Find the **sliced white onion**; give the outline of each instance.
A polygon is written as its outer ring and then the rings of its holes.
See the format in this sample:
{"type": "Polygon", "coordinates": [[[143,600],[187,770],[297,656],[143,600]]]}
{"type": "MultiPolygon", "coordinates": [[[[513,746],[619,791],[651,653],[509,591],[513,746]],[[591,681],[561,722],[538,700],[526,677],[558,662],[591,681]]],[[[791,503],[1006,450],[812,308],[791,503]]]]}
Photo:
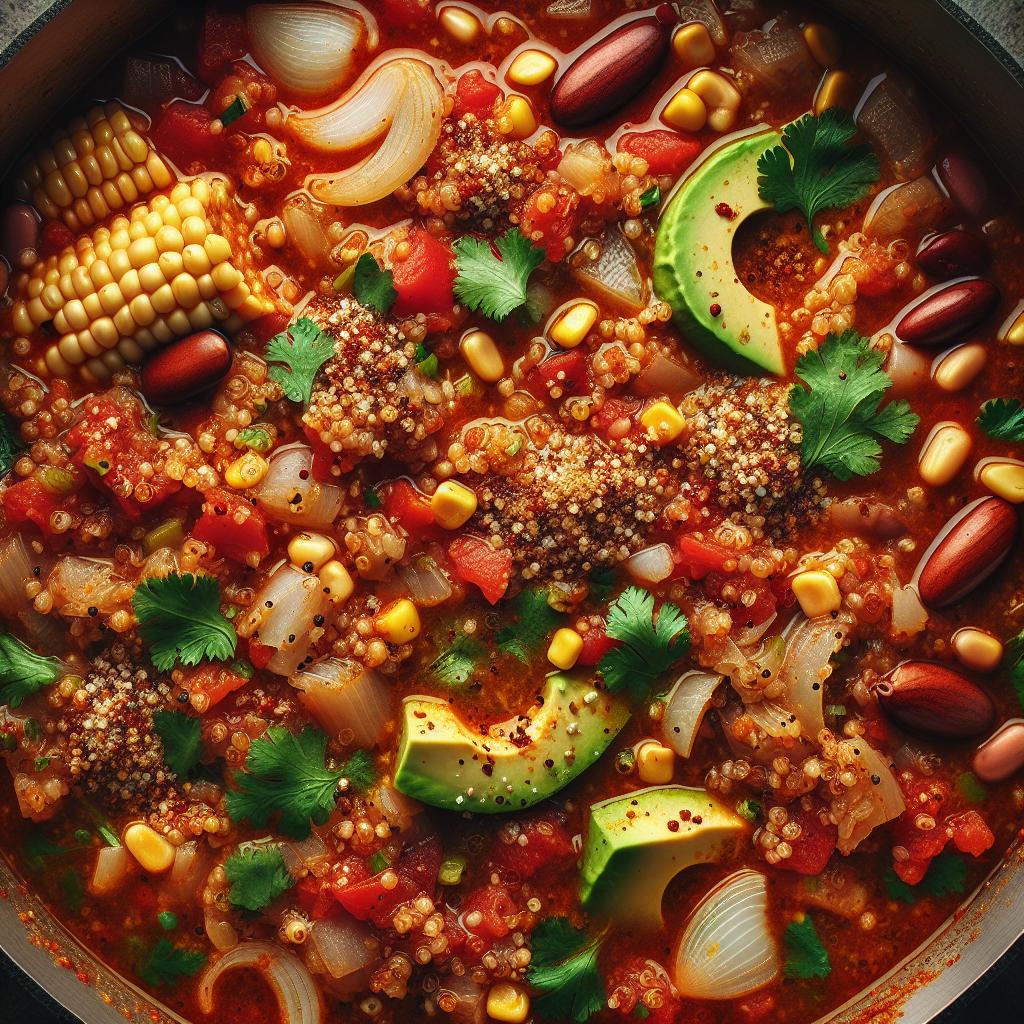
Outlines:
{"type": "Polygon", "coordinates": [[[350,150],[373,141],[387,131],[382,143],[372,154],[349,168],[331,173],[310,175],[305,185],[314,197],[324,202],[346,207],[366,205],[384,198],[415,175],[427,160],[439,138],[444,105],[441,86],[429,65],[413,58],[401,57],[380,66],[368,80],[311,119],[291,117],[286,122],[292,132],[316,148],[328,150],[350,150]]]}
{"type": "Polygon", "coordinates": [[[684,673],[675,683],[668,695],[661,724],[665,742],[681,757],[686,758],[690,756],[700,727],[716,691],[723,681],[723,675],[695,670],[684,673]]]}
{"type": "Polygon", "coordinates": [[[89,886],[90,893],[97,896],[106,896],[120,889],[127,877],[131,868],[132,858],[125,846],[104,846],[99,851],[89,886]]]}
{"type": "Polygon", "coordinates": [[[375,671],[357,662],[339,658],[328,658],[291,677],[290,683],[299,693],[299,700],[328,735],[367,748],[376,747],[386,735],[392,712],[390,689],[375,671]]]}
{"type": "Polygon", "coordinates": [[[659,543],[638,552],[626,560],[623,565],[627,572],[635,579],[642,583],[655,584],[664,580],[671,576],[675,567],[670,546],[665,543],[659,543]]]}
{"type": "Polygon", "coordinates": [[[889,760],[878,753],[861,736],[850,742],[856,750],[853,763],[849,765],[858,775],[858,781],[854,787],[845,790],[844,799],[847,812],[839,822],[837,847],[842,854],[848,855],[877,827],[901,814],[907,808],[902,791],[891,768],[889,760]]]}
{"type": "Polygon", "coordinates": [[[327,528],[335,522],[344,505],[344,492],[341,487],[316,481],[312,474],[313,451],[307,445],[295,444],[280,448],[270,460],[268,472],[256,491],[256,499],[259,507],[273,519],[302,527],[327,528]]]}
{"type": "Polygon", "coordinates": [[[324,209],[320,204],[316,204],[316,210],[313,209],[310,200],[296,201],[287,203],[281,215],[288,242],[295,246],[304,257],[316,266],[321,265],[328,257],[333,245],[327,233],[324,221],[316,214],[324,209]]]}
{"type": "Polygon", "coordinates": [[[184,843],[176,849],[174,860],[163,889],[164,893],[177,902],[187,902],[193,900],[199,892],[203,877],[205,857],[198,842],[193,840],[184,843]]]}
{"type": "Polygon", "coordinates": [[[300,869],[309,868],[326,861],[330,858],[330,853],[320,835],[313,831],[306,839],[299,841],[291,841],[280,844],[279,849],[288,871],[293,875],[298,875],[300,869]]]}
{"type": "Polygon", "coordinates": [[[582,195],[588,195],[598,191],[616,194],[619,186],[618,177],[612,165],[611,159],[604,147],[591,138],[569,145],[557,168],[557,172],[574,190],[582,195]]]}
{"type": "Polygon", "coordinates": [[[347,85],[354,75],[354,60],[357,49],[366,37],[366,23],[356,12],[331,5],[309,3],[291,4],[256,4],[247,10],[246,19],[253,55],[274,80],[299,96],[314,97],[347,85]]]}
{"type": "Polygon", "coordinates": [[[438,565],[434,558],[426,554],[414,555],[408,565],[398,567],[397,574],[407,589],[413,602],[422,607],[433,607],[446,601],[452,594],[451,584],[446,574],[438,565]]]}
{"type": "Polygon", "coordinates": [[[233,948],[238,945],[239,940],[237,932],[229,917],[225,912],[214,907],[207,907],[204,911],[204,927],[207,937],[216,950],[224,952],[233,948]]]}
{"type": "Polygon", "coordinates": [[[336,979],[344,978],[371,965],[379,958],[379,944],[368,925],[347,916],[336,919],[324,919],[316,921],[311,928],[308,939],[324,971],[336,979]]]}
{"type": "Polygon", "coordinates": [[[765,876],[756,871],[744,869],[729,876],[708,893],[695,909],[684,929],[673,958],[673,981],[680,994],[686,998],[718,1000],[739,998],[766,986],[778,978],[781,963],[768,918],[768,899],[765,876]]]}
{"type": "Polygon", "coordinates": [[[674,400],[678,400],[699,386],[703,381],[691,367],[685,366],[658,352],[646,367],[638,374],[633,383],[633,390],[638,394],[647,397],[667,397],[674,400]]]}
{"type": "Polygon", "coordinates": [[[35,577],[34,568],[38,565],[44,574],[49,562],[31,554],[22,536],[16,532],[0,543],[0,614],[20,621],[25,630],[27,640],[38,650],[45,652],[61,652],[66,650],[66,637],[64,625],[53,617],[36,612],[26,601],[24,585],[35,577]]]}
{"type": "Polygon", "coordinates": [[[598,299],[603,299],[630,312],[637,312],[646,306],[646,286],[632,245],[618,227],[610,227],[599,240],[600,254],[596,260],[583,260],[572,267],[572,275],[598,299]]]}
{"type": "Polygon", "coordinates": [[[892,632],[894,636],[912,638],[926,628],[929,615],[921,600],[916,588],[912,585],[901,586],[896,575],[892,572],[892,632]]]}
{"type": "Polygon", "coordinates": [[[289,1024],[321,1024],[323,1017],[322,1001],[316,985],[305,966],[295,954],[277,945],[262,941],[251,941],[237,945],[211,964],[200,977],[196,993],[199,1008],[206,1015],[212,1014],[215,1008],[214,991],[217,982],[225,972],[239,968],[254,968],[263,975],[278,1001],[282,1019],[289,1024]]]}
{"type": "Polygon", "coordinates": [[[799,719],[791,712],[771,701],[760,701],[744,705],[744,711],[758,727],[767,735],[775,739],[795,739],[801,735],[801,725],[799,719]]]}

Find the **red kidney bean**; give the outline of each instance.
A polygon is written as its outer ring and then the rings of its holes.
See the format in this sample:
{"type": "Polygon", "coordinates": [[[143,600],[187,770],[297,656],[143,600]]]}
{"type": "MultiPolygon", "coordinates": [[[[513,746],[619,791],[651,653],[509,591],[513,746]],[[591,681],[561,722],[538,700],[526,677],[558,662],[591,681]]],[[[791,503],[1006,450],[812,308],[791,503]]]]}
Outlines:
{"type": "Polygon", "coordinates": [[[202,330],[169,345],[154,354],[143,366],[141,377],[141,389],[146,398],[157,405],[170,405],[182,403],[219,383],[227,373],[232,361],[231,349],[226,339],[214,330],[202,330]]]}
{"type": "Polygon", "coordinates": [[[901,341],[923,345],[933,345],[961,335],[979,324],[992,312],[999,300],[999,290],[990,282],[979,277],[945,286],[919,302],[902,315],[895,328],[895,333],[901,341]]]}
{"type": "Polygon", "coordinates": [[[899,665],[874,685],[873,690],[884,713],[890,718],[909,730],[927,735],[960,739],[976,736],[990,727],[995,715],[994,705],[986,692],[961,673],[936,663],[921,661],[908,661],[899,665]]]}
{"type": "Polygon", "coordinates": [[[989,213],[991,206],[991,190],[987,179],[981,170],[960,152],[951,152],[944,156],[936,166],[938,177],[954,202],[969,216],[976,219],[984,219],[989,213]]]}
{"type": "Polygon", "coordinates": [[[550,95],[550,108],[555,121],[568,126],[581,126],[603,119],[628,102],[648,85],[659,71],[669,51],[672,26],[676,16],[668,5],[662,5],[653,17],[632,21],[599,40],[577,57],[559,78],[550,95]]]}
{"type": "Polygon", "coordinates": [[[955,228],[944,232],[928,235],[922,240],[917,253],[917,260],[922,269],[933,276],[941,278],[951,278],[978,272],[986,267],[990,258],[990,253],[986,244],[978,235],[960,228],[955,228]]]}
{"type": "Polygon", "coordinates": [[[21,255],[27,250],[31,250],[33,263],[38,249],[39,242],[40,220],[34,209],[26,203],[14,202],[5,208],[0,223],[0,254],[6,257],[13,268],[26,268],[26,260],[22,260],[21,255]]]}
{"type": "Polygon", "coordinates": [[[982,782],[993,783],[1003,781],[1011,776],[1024,766],[1024,719],[1011,719],[1005,723],[991,736],[981,744],[975,753],[972,766],[975,774],[982,782]]]}

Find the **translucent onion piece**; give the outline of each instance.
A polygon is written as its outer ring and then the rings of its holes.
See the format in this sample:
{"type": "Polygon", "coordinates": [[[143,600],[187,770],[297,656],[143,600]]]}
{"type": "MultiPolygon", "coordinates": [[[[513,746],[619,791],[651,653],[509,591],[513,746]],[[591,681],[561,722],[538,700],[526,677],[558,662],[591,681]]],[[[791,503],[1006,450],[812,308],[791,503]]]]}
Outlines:
{"type": "Polygon", "coordinates": [[[293,202],[286,205],[281,216],[289,243],[294,245],[308,261],[314,264],[319,264],[326,260],[333,244],[327,234],[324,222],[316,214],[323,209],[318,203],[315,212],[308,200],[302,203],[293,202]]]}
{"type": "Polygon", "coordinates": [[[452,588],[447,576],[431,556],[424,554],[414,556],[409,564],[398,568],[397,574],[409,592],[411,599],[419,606],[432,607],[442,603],[452,595],[452,588]]]}
{"type": "Polygon", "coordinates": [[[26,600],[24,587],[26,583],[35,578],[34,567],[39,565],[44,575],[48,563],[38,556],[31,555],[21,534],[13,534],[0,543],[0,614],[20,621],[25,630],[26,638],[36,649],[45,652],[55,652],[66,650],[66,634],[63,626],[56,618],[36,612],[26,600]]]}
{"type": "Polygon", "coordinates": [[[317,987],[305,966],[296,955],[271,942],[253,941],[238,944],[209,966],[200,977],[196,993],[199,1008],[206,1015],[212,1014],[215,1008],[214,991],[217,982],[225,972],[238,968],[255,968],[262,974],[277,998],[283,1021],[287,1024],[323,1024],[323,1008],[317,987]]]}
{"type": "MultiPolygon", "coordinates": [[[[426,161],[439,138],[443,111],[443,92],[432,69],[423,62],[410,58],[399,58],[379,68],[374,77],[388,73],[388,82],[397,77],[400,69],[406,84],[387,108],[378,97],[373,104],[377,119],[385,122],[390,118],[390,128],[379,148],[364,160],[344,170],[328,174],[312,175],[306,183],[311,194],[321,201],[341,206],[360,206],[383,199],[415,175],[426,161]]],[[[370,133],[368,113],[363,112],[355,123],[356,129],[346,126],[336,133],[316,136],[320,140],[342,138],[348,148],[360,144],[348,141],[359,136],[369,141],[382,133],[370,133]]],[[[360,89],[353,101],[361,104],[360,89]]]]}
{"type": "Polygon", "coordinates": [[[238,944],[238,934],[228,915],[215,907],[207,907],[204,911],[204,928],[207,936],[214,948],[222,953],[233,948],[238,944]]]}
{"type": "Polygon", "coordinates": [[[634,379],[633,390],[638,394],[651,397],[667,397],[674,400],[680,399],[702,383],[702,379],[689,367],[676,362],[658,352],[652,360],[634,379]]]}
{"type": "Polygon", "coordinates": [[[636,254],[631,244],[617,227],[609,228],[599,241],[601,250],[597,260],[585,260],[572,267],[573,276],[598,299],[603,299],[630,312],[637,312],[646,306],[646,286],[638,264],[636,254]]]}
{"type": "Polygon", "coordinates": [[[372,748],[378,745],[386,735],[391,714],[391,696],[389,688],[377,673],[355,661],[335,658],[329,658],[312,665],[288,680],[298,690],[301,703],[328,735],[359,746],[372,748]]]}
{"type": "Polygon", "coordinates": [[[321,4],[257,4],[247,9],[246,18],[253,55],[274,80],[299,96],[312,97],[346,86],[353,76],[355,52],[366,35],[366,27],[362,18],[352,11],[321,4]]]}
{"type": "Polygon", "coordinates": [[[687,998],[718,1000],[739,998],[766,986],[778,977],[781,965],[776,944],[771,932],[767,911],[768,901],[765,877],[760,872],[745,869],[728,876],[706,895],[693,912],[678,943],[673,962],[673,981],[680,994],[687,998]]]}
{"type": "Polygon", "coordinates": [[[105,846],[99,850],[92,877],[89,883],[89,892],[97,896],[106,896],[120,889],[127,877],[131,866],[132,857],[124,846],[113,847],[105,846]]]}
{"type": "Polygon", "coordinates": [[[643,583],[655,584],[664,580],[671,576],[675,568],[671,549],[667,543],[660,543],[644,549],[631,556],[623,563],[626,570],[633,578],[643,583]]]}
{"type": "Polygon", "coordinates": [[[557,168],[558,174],[572,187],[582,195],[589,195],[597,191],[615,194],[619,184],[617,175],[613,168],[610,157],[605,148],[591,138],[578,143],[569,145],[557,168]]]}
{"type": "Polygon", "coordinates": [[[270,461],[269,470],[256,492],[257,504],[270,517],[279,521],[305,527],[323,528],[333,525],[344,505],[344,491],[337,486],[316,481],[312,474],[313,452],[307,445],[296,444],[280,448],[270,461]],[[298,503],[292,500],[297,495],[301,498],[298,503]]]}
{"type": "Polygon", "coordinates": [[[456,999],[455,1007],[447,1014],[455,1024],[484,1024],[488,1019],[486,1012],[486,1004],[487,988],[474,981],[468,973],[461,976],[448,974],[440,977],[437,993],[439,1001],[444,993],[456,999]]]}
{"type": "Polygon", "coordinates": [[[188,841],[177,848],[174,861],[162,891],[178,903],[191,902],[197,897],[203,880],[202,873],[205,859],[197,841],[188,841]]]}
{"type": "Polygon", "coordinates": [[[858,782],[843,794],[846,812],[838,822],[838,849],[844,855],[851,853],[875,828],[896,817],[906,809],[904,797],[887,758],[883,758],[860,736],[852,743],[856,752],[853,763],[849,765],[858,775],[858,782]]]}
{"type": "Polygon", "coordinates": [[[337,919],[323,919],[315,922],[310,931],[309,940],[323,969],[335,979],[344,978],[371,965],[379,956],[379,944],[366,924],[347,916],[337,919]]]}
{"type": "Polygon", "coordinates": [[[690,756],[701,724],[716,691],[723,681],[723,675],[699,671],[689,671],[680,676],[668,695],[661,725],[665,741],[679,756],[686,758],[690,756]]]}
{"type": "Polygon", "coordinates": [[[305,869],[326,861],[330,858],[330,854],[322,838],[314,831],[306,839],[299,841],[285,842],[279,846],[287,870],[293,875],[297,876],[303,873],[301,869],[305,869]]]}
{"type": "Polygon", "coordinates": [[[781,707],[777,704],[769,701],[762,701],[745,705],[744,711],[758,727],[769,736],[776,739],[787,738],[798,738],[801,733],[801,724],[794,714],[781,707]]]}
{"type": "Polygon", "coordinates": [[[108,614],[125,605],[131,598],[135,587],[116,572],[112,559],[86,558],[68,555],[56,564],[48,579],[48,587],[53,597],[55,608],[67,617],[88,617],[90,607],[96,607],[100,614],[108,614]]]}
{"type": "Polygon", "coordinates": [[[896,575],[892,572],[892,635],[908,638],[914,637],[924,629],[927,624],[929,613],[925,608],[916,589],[912,585],[901,586],[896,575]]]}
{"type": "Polygon", "coordinates": [[[865,214],[862,229],[864,233],[870,237],[881,239],[892,239],[905,236],[908,232],[922,233],[938,225],[947,212],[948,203],[932,176],[922,176],[912,181],[897,184],[881,192],[872,203],[865,214]]]}
{"type": "Polygon", "coordinates": [[[392,828],[400,832],[405,832],[412,827],[415,819],[423,810],[423,805],[399,791],[387,783],[380,783],[371,792],[367,801],[378,809],[392,828]]]}

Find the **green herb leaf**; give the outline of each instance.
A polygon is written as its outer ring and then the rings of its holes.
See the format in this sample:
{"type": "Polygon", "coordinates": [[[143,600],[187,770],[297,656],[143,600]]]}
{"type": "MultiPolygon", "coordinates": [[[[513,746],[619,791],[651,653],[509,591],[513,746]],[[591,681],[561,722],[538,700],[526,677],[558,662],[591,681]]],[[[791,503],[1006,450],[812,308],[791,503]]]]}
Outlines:
{"type": "Polygon", "coordinates": [[[415,360],[418,368],[423,375],[434,380],[439,376],[440,370],[440,365],[436,354],[432,352],[424,345],[421,343],[416,345],[415,360]]]}
{"type": "Polygon", "coordinates": [[[1011,684],[1020,705],[1024,710],[1024,629],[1005,644],[1004,665],[1009,671],[1011,684]]]}
{"type": "Polygon", "coordinates": [[[490,243],[466,236],[454,242],[458,274],[454,283],[455,294],[470,310],[479,311],[492,320],[500,321],[527,303],[527,286],[530,275],[544,261],[544,251],[536,247],[516,228],[512,228],[493,243],[501,258],[495,256],[490,243]]]}
{"type": "Polygon", "coordinates": [[[73,914],[78,914],[85,901],[85,888],[81,876],[72,868],[68,868],[60,874],[60,891],[65,904],[73,914]]]}
{"type": "Polygon", "coordinates": [[[206,961],[206,955],[200,952],[177,947],[167,938],[161,938],[154,945],[139,968],[139,976],[151,987],[172,987],[183,978],[192,977],[200,970],[206,961]]]}
{"type": "Polygon", "coordinates": [[[382,269],[372,254],[364,251],[355,265],[353,292],[358,302],[362,305],[373,309],[382,314],[388,313],[394,304],[398,294],[394,286],[394,277],[390,270],[382,269]]]}
{"type": "Polygon", "coordinates": [[[11,634],[0,631],[0,704],[6,704],[13,708],[19,707],[24,700],[57,680],[64,672],[62,664],[56,658],[40,656],[11,634]]]}
{"type": "Polygon", "coordinates": [[[686,616],[673,604],[666,602],[661,605],[655,620],[653,595],[640,587],[630,586],[618,597],[609,610],[606,621],[606,633],[610,638],[622,641],[622,645],[608,652],[601,660],[599,668],[610,691],[628,690],[636,700],[645,698],[662,675],[687,652],[690,642],[686,616]]]}
{"type": "Polygon", "coordinates": [[[73,851],[56,843],[40,831],[33,829],[25,837],[22,843],[22,855],[26,866],[30,872],[35,873],[42,871],[50,857],[63,856],[73,851]]]}
{"type": "Polygon", "coordinates": [[[783,938],[786,956],[784,970],[786,977],[800,979],[825,978],[832,972],[828,953],[821,941],[812,918],[808,915],[799,920],[792,922],[785,931],[783,938]]]}
{"type": "Polygon", "coordinates": [[[229,816],[236,822],[246,821],[257,827],[265,827],[273,815],[279,815],[279,830],[290,838],[305,839],[311,831],[311,823],[324,824],[334,807],[338,781],[345,775],[343,771],[330,771],[324,767],[327,737],[309,725],[297,735],[280,726],[273,726],[251,744],[243,771],[234,774],[235,789],[228,792],[226,798],[229,816]]]}
{"type": "Polygon", "coordinates": [[[371,788],[376,781],[378,776],[376,765],[373,756],[369,751],[360,749],[354,752],[341,769],[341,776],[349,781],[351,790],[364,793],[371,788]]]}
{"type": "Polygon", "coordinates": [[[247,102],[240,93],[225,110],[220,114],[219,119],[225,127],[242,117],[249,109],[247,102]]]}
{"type": "Polygon", "coordinates": [[[528,663],[544,641],[561,621],[561,615],[549,606],[548,591],[542,588],[522,591],[514,601],[513,613],[516,620],[514,625],[505,626],[498,630],[495,637],[496,645],[503,651],[524,663],[528,663]]]}
{"type": "Polygon", "coordinates": [[[738,802],[736,806],[736,812],[750,822],[755,823],[761,819],[762,813],[762,807],[760,803],[752,799],[748,798],[738,802]]]}
{"type": "Polygon", "coordinates": [[[0,477],[5,476],[11,469],[20,451],[24,447],[17,427],[7,414],[0,413],[0,477]]]}
{"type": "Polygon", "coordinates": [[[830,334],[821,347],[802,356],[797,363],[795,373],[806,387],[794,383],[789,395],[790,410],[803,427],[801,457],[805,469],[820,466],[842,482],[856,475],[870,475],[879,469],[882,450],[877,437],[897,443],[907,442],[920,420],[904,400],[893,401],[879,411],[879,404],[893,381],[882,371],[883,355],[870,347],[868,340],[852,329],[838,335],[830,334]]]}
{"type": "Polygon", "coordinates": [[[271,367],[268,376],[282,387],[287,399],[306,406],[310,400],[314,381],[319,370],[334,355],[334,340],[308,318],[301,318],[269,341],[265,355],[267,362],[279,364],[271,367]]]}
{"type": "Polygon", "coordinates": [[[966,771],[958,776],[956,781],[957,789],[968,803],[977,804],[983,803],[987,797],[987,790],[972,772],[966,771]]]}
{"type": "Polygon", "coordinates": [[[653,185],[639,196],[639,202],[641,209],[646,209],[650,207],[657,206],[661,201],[661,191],[659,185],[653,185]]]}
{"type": "Polygon", "coordinates": [[[176,914],[171,911],[162,911],[157,914],[157,921],[162,930],[170,932],[176,929],[178,925],[178,919],[176,914]]]}
{"type": "Polygon", "coordinates": [[[984,403],[977,418],[978,424],[984,432],[995,439],[1019,442],[1024,441],[1024,403],[1015,398],[995,398],[984,403]]]}
{"type": "Polygon", "coordinates": [[[924,876],[920,882],[912,886],[900,879],[892,868],[888,869],[883,877],[884,884],[890,898],[909,904],[915,904],[919,896],[925,895],[937,898],[962,894],[966,891],[967,867],[964,859],[952,853],[944,851],[932,860],[924,876]]]}
{"type": "Polygon", "coordinates": [[[813,241],[821,252],[828,253],[828,244],[813,222],[819,212],[829,209],[844,209],[864,197],[880,176],[879,161],[868,145],[849,145],[857,129],[850,115],[837,108],[831,108],[818,117],[808,114],[784,127],[782,134],[783,146],[776,146],[763,153],[757,164],[759,195],[780,213],[795,209],[804,214],[813,241]]]}
{"type": "Polygon", "coordinates": [[[181,780],[185,780],[199,762],[202,748],[201,735],[201,724],[198,718],[176,710],[159,709],[153,713],[153,726],[163,743],[165,762],[181,780]]]}
{"type": "Polygon", "coordinates": [[[266,453],[273,445],[273,439],[270,433],[266,428],[259,426],[250,426],[242,429],[235,438],[234,444],[236,448],[248,448],[259,453],[266,453]]]}
{"type": "Polygon", "coordinates": [[[441,684],[450,687],[460,687],[466,685],[473,676],[477,662],[485,653],[484,645],[475,637],[460,632],[447,650],[443,651],[430,666],[430,670],[441,684]]]}
{"type": "Polygon", "coordinates": [[[229,898],[232,905],[252,913],[257,913],[265,908],[296,883],[289,873],[280,850],[276,845],[264,848],[252,847],[242,849],[231,855],[224,863],[225,872],[230,883],[229,898]]]}
{"type": "Polygon", "coordinates": [[[607,997],[605,983],[597,962],[602,940],[573,927],[566,917],[553,917],[541,921],[531,935],[532,960],[527,973],[530,984],[541,994],[534,1004],[537,1013],[543,1018],[555,1020],[569,1019],[581,1024],[605,1007],[607,997]]]}
{"type": "Polygon", "coordinates": [[[590,596],[599,603],[604,603],[608,601],[617,584],[617,575],[613,567],[607,566],[598,566],[589,573],[588,579],[590,596]]]}
{"type": "Polygon", "coordinates": [[[151,661],[160,672],[170,671],[177,661],[186,666],[194,666],[204,659],[227,661],[235,655],[237,636],[231,624],[220,612],[220,587],[215,577],[173,573],[165,577],[145,579],[136,589],[132,598],[132,605],[139,623],[139,633],[149,646],[151,661]]]}

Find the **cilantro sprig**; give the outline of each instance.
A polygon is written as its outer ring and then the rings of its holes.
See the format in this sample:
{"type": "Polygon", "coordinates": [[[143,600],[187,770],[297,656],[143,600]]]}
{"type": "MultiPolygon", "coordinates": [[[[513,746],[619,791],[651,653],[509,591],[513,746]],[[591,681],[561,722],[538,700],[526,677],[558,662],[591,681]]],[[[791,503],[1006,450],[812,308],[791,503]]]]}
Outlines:
{"type": "Polygon", "coordinates": [[[500,321],[527,304],[527,286],[530,275],[544,261],[544,251],[534,246],[517,228],[512,228],[495,240],[496,256],[489,242],[465,236],[454,243],[455,259],[458,274],[454,283],[454,291],[459,300],[471,310],[481,312],[490,319],[500,321]]]}
{"type": "Polygon", "coordinates": [[[15,708],[19,707],[25,699],[56,681],[63,673],[63,667],[57,659],[38,655],[14,636],[5,632],[0,632],[0,703],[15,708]]]}
{"type": "Polygon", "coordinates": [[[882,370],[883,354],[871,348],[868,340],[852,329],[840,335],[830,334],[819,349],[807,352],[797,361],[795,373],[802,384],[794,384],[789,394],[790,410],[803,427],[801,458],[806,470],[818,465],[843,482],[856,475],[869,475],[879,470],[882,451],[878,438],[904,444],[916,429],[919,419],[905,400],[895,400],[880,408],[881,400],[893,382],[882,370]]]}
{"type": "Polygon", "coordinates": [[[606,635],[623,643],[605,654],[598,667],[609,690],[613,692],[627,690],[637,701],[646,697],[657,681],[689,649],[690,639],[687,619],[677,606],[668,602],[662,604],[655,615],[653,594],[639,587],[631,586],[622,593],[611,606],[606,621],[606,635]]]}
{"type": "Polygon", "coordinates": [[[16,426],[5,413],[0,413],[0,477],[5,476],[11,469],[23,445],[16,426]]]}
{"type": "Polygon", "coordinates": [[[593,937],[573,927],[566,917],[553,917],[540,921],[531,936],[532,958],[527,977],[531,985],[541,994],[534,1003],[537,1013],[545,1019],[560,1020],[570,1019],[581,1024],[604,1008],[607,997],[604,979],[597,964],[603,937],[593,937]]]}
{"type": "Polygon", "coordinates": [[[241,849],[226,859],[224,867],[229,883],[229,900],[232,905],[251,913],[257,913],[265,908],[295,884],[295,879],[289,874],[280,850],[276,845],[264,848],[250,847],[241,849]]]}
{"type": "Polygon", "coordinates": [[[201,724],[198,718],[177,710],[159,709],[153,713],[153,725],[163,744],[165,762],[181,780],[185,780],[199,763],[202,748],[201,737],[201,724]]]}
{"type": "Polygon", "coordinates": [[[995,398],[984,403],[977,418],[977,423],[984,432],[994,439],[1016,442],[1024,441],[1024,403],[1015,398],[995,398]]]}
{"type": "Polygon", "coordinates": [[[800,920],[793,921],[786,929],[783,935],[783,943],[785,951],[785,961],[784,972],[786,977],[803,980],[827,977],[831,972],[831,965],[828,953],[822,942],[811,917],[807,915],[800,920]]]}
{"type": "Polygon", "coordinates": [[[139,624],[139,632],[149,646],[151,661],[160,672],[170,671],[177,661],[186,666],[194,666],[204,659],[227,660],[233,657],[237,643],[237,636],[233,627],[220,611],[220,590],[218,581],[214,577],[172,572],[167,577],[146,579],[139,584],[132,597],[132,605],[139,624]]]}
{"type": "Polygon", "coordinates": [[[880,176],[879,160],[868,145],[849,145],[857,127],[848,113],[837,108],[830,108],[817,117],[810,113],[783,127],[782,145],[773,147],[762,154],[757,165],[759,194],[780,213],[796,209],[805,217],[813,241],[821,252],[828,253],[828,246],[821,232],[813,223],[815,216],[823,210],[846,208],[865,196],[880,176]]]}
{"type": "Polygon", "coordinates": [[[139,968],[139,976],[151,987],[172,987],[183,978],[192,977],[199,971],[206,961],[206,955],[200,952],[176,946],[167,938],[161,938],[155,944],[143,960],[139,968]]]}
{"type": "Polygon", "coordinates": [[[556,627],[562,617],[548,604],[548,593],[545,588],[531,590],[526,590],[516,597],[513,610],[515,624],[501,627],[497,632],[495,640],[500,650],[527,664],[543,642],[556,627]]]}
{"type": "Polygon", "coordinates": [[[944,850],[932,860],[922,880],[913,886],[900,879],[892,868],[888,869],[883,878],[886,891],[891,898],[907,904],[914,904],[921,894],[940,899],[952,895],[959,895],[965,892],[967,883],[967,864],[963,858],[944,850]]]}
{"type": "Polygon", "coordinates": [[[382,314],[389,312],[397,298],[398,293],[394,286],[394,277],[392,271],[381,268],[374,256],[368,252],[364,252],[356,263],[353,282],[353,292],[359,304],[373,309],[382,314]]]}
{"type": "Polygon", "coordinates": [[[478,662],[485,652],[485,647],[476,637],[460,632],[448,648],[442,652],[430,665],[430,670],[440,684],[453,688],[465,686],[473,677],[478,662]]]}
{"type": "Polygon", "coordinates": [[[268,377],[280,385],[288,399],[299,404],[308,405],[311,398],[313,383],[319,370],[334,355],[334,341],[311,320],[303,317],[268,342],[265,356],[268,363],[283,364],[270,366],[268,377]]]}

